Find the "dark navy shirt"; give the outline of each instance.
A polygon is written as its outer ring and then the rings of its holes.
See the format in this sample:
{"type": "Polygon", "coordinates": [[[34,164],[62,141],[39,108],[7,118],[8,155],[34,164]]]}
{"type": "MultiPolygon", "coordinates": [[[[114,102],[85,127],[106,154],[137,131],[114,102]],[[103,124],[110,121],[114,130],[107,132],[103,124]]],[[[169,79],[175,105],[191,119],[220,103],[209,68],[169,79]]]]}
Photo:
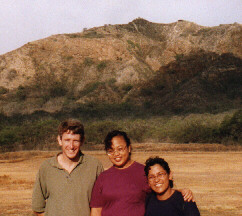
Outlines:
{"type": "Polygon", "coordinates": [[[145,216],[200,216],[200,214],[195,202],[185,202],[181,193],[177,191],[175,191],[170,198],[161,201],[157,199],[156,194],[152,192],[148,196],[147,194],[146,203],[146,211],[145,216]]]}

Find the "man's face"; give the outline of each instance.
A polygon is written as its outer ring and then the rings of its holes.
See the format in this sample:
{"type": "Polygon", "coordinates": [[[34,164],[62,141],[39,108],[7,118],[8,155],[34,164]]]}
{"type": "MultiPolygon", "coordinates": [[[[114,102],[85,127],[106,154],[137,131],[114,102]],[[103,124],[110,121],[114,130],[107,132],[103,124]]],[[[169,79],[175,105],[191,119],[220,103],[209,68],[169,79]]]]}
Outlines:
{"type": "Polygon", "coordinates": [[[166,193],[170,188],[169,184],[169,180],[173,179],[172,178],[172,175],[167,173],[165,169],[160,165],[158,164],[156,164],[152,166],[151,165],[148,176],[148,181],[149,185],[154,192],[158,195],[162,195],[166,193]]]}
{"type": "Polygon", "coordinates": [[[61,147],[62,147],[63,157],[65,157],[65,158],[73,161],[79,158],[79,154],[80,146],[82,145],[81,138],[80,134],[73,134],[72,131],[67,131],[62,134],[62,137],[58,136],[58,142],[61,147]]]}

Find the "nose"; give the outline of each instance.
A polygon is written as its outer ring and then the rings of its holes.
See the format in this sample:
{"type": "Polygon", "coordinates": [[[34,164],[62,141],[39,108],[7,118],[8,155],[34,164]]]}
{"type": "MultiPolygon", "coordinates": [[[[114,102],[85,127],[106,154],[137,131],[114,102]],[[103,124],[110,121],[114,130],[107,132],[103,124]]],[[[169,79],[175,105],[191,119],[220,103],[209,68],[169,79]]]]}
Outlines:
{"type": "Polygon", "coordinates": [[[120,154],[121,153],[117,150],[114,150],[114,153],[113,153],[115,156],[120,154]]]}
{"type": "Polygon", "coordinates": [[[156,182],[160,181],[158,180],[160,179],[156,176],[154,180],[156,182]]]}
{"type": "Polygon", "coordinates": [[[74,142],[72,140],[70,143],[70,148],[73,149],[74,147],[74,142]]]}
{"type": "Polygon", "coordinates": [[[155,180],[154,178],[155,183],[159,182],[161,179],[160,180],[159,176],[155,176],[155,180]]]}

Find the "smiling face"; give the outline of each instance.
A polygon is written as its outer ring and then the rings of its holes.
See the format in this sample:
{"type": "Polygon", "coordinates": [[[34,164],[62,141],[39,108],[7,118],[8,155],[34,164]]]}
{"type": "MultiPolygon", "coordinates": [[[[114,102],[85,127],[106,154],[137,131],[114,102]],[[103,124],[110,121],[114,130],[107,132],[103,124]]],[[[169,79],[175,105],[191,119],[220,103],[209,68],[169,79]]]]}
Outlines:
{"type": "Polygon", "coordinates": [[[164,200],[170,197],[172,190],[169,184],[169,180],[172,180],[172,173],[168,174],[164,168],[160,165],[158,164],[154,164],[156,165],[151,166],[149,170],[148,177],[148,181],[149,185],[153,191],[157,194],[157,198],[161,200],[164,200]]]}
{"type": "Polygon", "coordinates": [[[81,142],[81,135],[79,134],[74,134],[70,131],[66,131],[68,132],[64,132],[61,137],[59,135],[58,138],[58,142],[62,149],[63,156],[65,159],[73,161],[78,160],[80,155],[79,154],[80,146],[81,146],[83,142],[81,142]]]}
{"type": "Polygon", "coordinates": [[[116,168],[123,169],[128,167],[132,162],[130,159],[130,155],[131,147],[127,147],[127,145],[124,138],[121,136],[116,136],[112,138],[111,143],[112,141],[111,149],[108,149],[107,152],[108,156],[110,160],[116,168]]]}

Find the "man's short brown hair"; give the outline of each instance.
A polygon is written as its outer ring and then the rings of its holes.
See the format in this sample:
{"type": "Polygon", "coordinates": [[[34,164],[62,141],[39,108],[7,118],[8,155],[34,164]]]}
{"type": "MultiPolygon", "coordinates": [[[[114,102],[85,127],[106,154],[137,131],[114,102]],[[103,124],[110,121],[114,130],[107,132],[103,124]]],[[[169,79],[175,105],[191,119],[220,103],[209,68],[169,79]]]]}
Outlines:
{"type": "Polygon", "coordinates": [[[61,139],[63,134],[63,133],[68,132],[72,133],[73,134],[80,134],[81,140],[80,139],[81,143],[84,139],[84,127],[79,120],[75,119],[68,119],[60,123],[59,127],[58,128],[58,135],[59,135],[61,139]]]}

